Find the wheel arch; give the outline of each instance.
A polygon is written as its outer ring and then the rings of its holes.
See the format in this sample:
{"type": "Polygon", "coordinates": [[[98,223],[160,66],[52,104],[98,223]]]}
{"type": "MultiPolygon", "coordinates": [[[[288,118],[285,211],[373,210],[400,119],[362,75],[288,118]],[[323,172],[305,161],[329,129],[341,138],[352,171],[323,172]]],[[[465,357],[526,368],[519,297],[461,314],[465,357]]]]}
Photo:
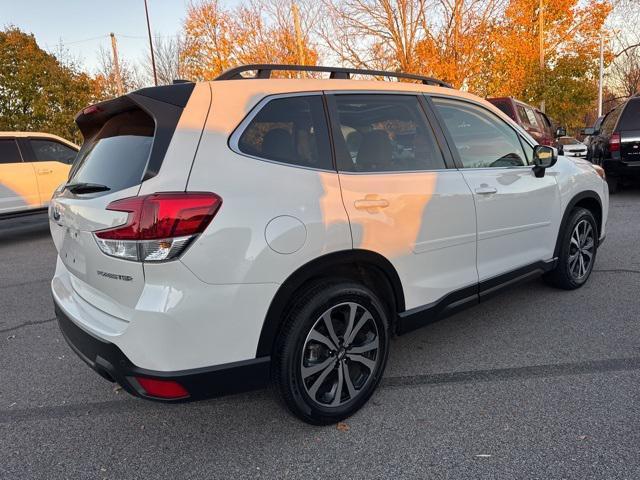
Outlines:
{"type": "Polygon", "coordinates": [[[574,208],[581,207],[590,211],[594,216],[596,220],[598,231],[598,240],[599,240],[603,225],[602,226],[603,218],[602,203],[599,195],[594,191],[588,190],[576,194],[568,203],[563,215],[557,237],[554,253],[554,257],[558,257],[560,251],[562,234],[566,227],[570,215],[574,208]]]}
{"type": "Polygon", "coordinates": [[[256,355],[258,357],[271,355],[274,343],[279,333],[287,313],[291,300],[301,288],[311,280],[329,277],[339,277],[358,281],[382,295],[381,299],[386,305],[391,316],[390,320],[394,326],[398,312],[405,311],[405,301],[401,281],[395,268],[388,259],[378,253],[367,250],[356,249],[329,253],[313,260],[302,266],[292,273],[279,288],[268,309],[260,334],[256,355]]]}

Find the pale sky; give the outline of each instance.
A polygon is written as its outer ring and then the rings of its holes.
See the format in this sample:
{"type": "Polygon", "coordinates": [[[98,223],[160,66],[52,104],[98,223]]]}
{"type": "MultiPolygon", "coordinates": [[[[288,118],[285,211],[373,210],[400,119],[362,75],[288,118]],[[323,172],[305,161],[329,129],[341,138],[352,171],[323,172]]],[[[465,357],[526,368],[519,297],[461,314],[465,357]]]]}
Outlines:
{"type": "MultiPolygon", "coordinates": [[[[66,46],[74,58],[78,59],[88,70],[93,71],[98,64],[97,53],[100,46],[110,48],[109,32],[115,32],[121,57],[131,62],[136,62],[144,58],[148,51],[148,40],[143,0],[0,0],[0,29],[10,25],[14,25],[27,32],[34,34],[39,45],[47,51],[55,50],[60,40],[66,46]]],[[[170,36],[177,34],[185,17],[189,0],[148,0],[149,12],[153,35],[170,36]]],[[[236,4],[238,1],[225,2],[229,5],[236,4]]]]}

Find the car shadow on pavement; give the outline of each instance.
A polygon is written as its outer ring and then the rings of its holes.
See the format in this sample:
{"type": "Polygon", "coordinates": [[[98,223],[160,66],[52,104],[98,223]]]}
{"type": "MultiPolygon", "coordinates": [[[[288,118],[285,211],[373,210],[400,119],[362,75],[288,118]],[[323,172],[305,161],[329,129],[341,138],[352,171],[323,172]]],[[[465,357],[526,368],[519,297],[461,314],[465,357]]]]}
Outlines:
{"type": "Polygon", "coordinates": [[[19,242],[28,239],[36,239],[40,237],[44,238],[50,235],[49,230],[48,217],[46,212],[22,216],[10,218],[0,219],[0,245],[6,245],[10,243],[19,242]]]}

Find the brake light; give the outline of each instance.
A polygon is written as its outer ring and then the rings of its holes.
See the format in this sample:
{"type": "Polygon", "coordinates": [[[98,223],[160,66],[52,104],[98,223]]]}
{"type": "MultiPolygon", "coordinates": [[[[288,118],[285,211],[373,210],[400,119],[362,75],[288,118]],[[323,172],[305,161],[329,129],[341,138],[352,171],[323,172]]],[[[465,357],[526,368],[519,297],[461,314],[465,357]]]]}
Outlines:
{"type": "Polygon", "coordinates": [[[170,380],[165,380],[142,377],[134,377],[146,395],[153,397],[165,399],[183,399],[189,397],[189,394],[185,388],[177,382],[170,380]]]}
{"type": "Polygon", "coordinates": [[[609,142],[609,148],[610,152],[620,152],[621,137],[619,133],[615,132],[611,135],[609,142]]]}
{"type": "Polygon", "coordinates": [[[95,105],[94,105],[87,107],[81,112],[85,115],[90,115],[92,114],[101,112],[102,110],[101,108],[95,105]]]}
{"type": "Polygon", "coordinates": [[[105,254],[124,259],[140,261],[164,261],[172,259],[180,255],[192,240],[206,229],[222,204],[222,199],[213,193],[167,192],[117,200],[107,205],[107,210],[129,212],[127,222],[123,225],[95,232],[95,236],[99,246],[105,254]]]}

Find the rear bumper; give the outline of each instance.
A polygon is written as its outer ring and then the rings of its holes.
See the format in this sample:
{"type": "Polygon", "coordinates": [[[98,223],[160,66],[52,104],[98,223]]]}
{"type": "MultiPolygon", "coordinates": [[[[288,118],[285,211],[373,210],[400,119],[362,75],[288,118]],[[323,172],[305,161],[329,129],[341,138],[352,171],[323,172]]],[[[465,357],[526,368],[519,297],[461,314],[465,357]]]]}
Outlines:
{"type": "Polygon", "coordinates": [[[606,160],[602,163],[607,176],[626,177],[640,177],[640,161],[611,160],[606,160]]]}
{"type": "Polygon", "coordinates": [[[234,393],[238,393],[265,387],[268,383],[270,371],[270,357],[264,357],[214,366],[171,372],[149,370],[135,366],[117,346],[91,335],[74,323],[62,310],[54,299],[56,315],[61,330],[66,341],[79,357],[105,379],[119,384],[129,393],[138,397],[167,402],[194,401],[234,393]],[[177,400],[154,397],[147,394],[137,381],[135,377],[141,377],[159,380],[174,380],[189,392],[189,397],[177,400]]]}

